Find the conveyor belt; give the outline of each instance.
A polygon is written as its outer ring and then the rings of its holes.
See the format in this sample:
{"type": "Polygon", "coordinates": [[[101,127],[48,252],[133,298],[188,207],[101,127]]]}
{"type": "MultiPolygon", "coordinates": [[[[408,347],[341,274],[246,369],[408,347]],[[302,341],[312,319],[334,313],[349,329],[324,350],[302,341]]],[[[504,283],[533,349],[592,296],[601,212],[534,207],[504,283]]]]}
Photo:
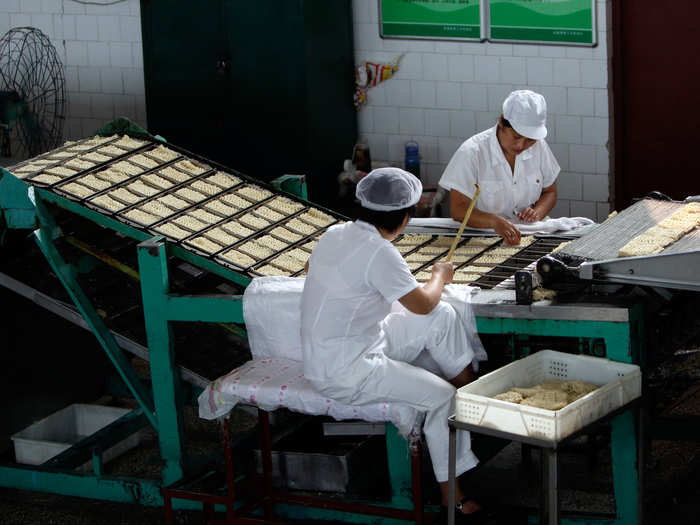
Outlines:
{"type": "Polygon", "coordinates": [[[697,269],[700,265],[700,231],[695,228],[653,255],[626,257],[619,257],[619,250],[630,241],[663,221],[688,203],[680,202],[643,199],[605,221],[587,234],[567,244],[552,258],[543,259],[536,267],[546,287],[554,288],[583,281],[625,283],[664,288],[690,290],[700,290],[700,278],[697,269]]]}
{"type": "Polygon", "coordinates": [[[117,135],[110,137],[96,137],[72,143],[9,168],[14,175],[110,217],[153,234],[165,235],[171,241],[227,267],[248,275],[295,275],[301,272],[317,239],[328,226],[343,218],[339,215],[294,198],[281,195],[271,187],[172,145],[117,135]]]}
{"type": "MultiPolygon", "coordinates": [[[[538,259],[550,253],[569,240],[550,236],[545,238],[523,237],[519,246],[506,246],[499,236],[467,236],[460,241],[453,255],[452,261],[455,265],[454,283],[475,285],[485,289],[497,287],[514,288],[513,276],[517,270],[533,266],[538,259]]],[[[455,237],[424,234],[406,234],[396,240],[395,245],[404,256],[414,274],[419,282],[425,282],[430,278],[432,265],[436,262],[444,260],[455,237]]]]}
{"type": "MultiPolygon", "coordinates": [[[[684,206],[684,202],[675,202],[650,199],[643,199],[630,206],[602,223],[587,234],[573,241],[561,250],[563,254],[589,261],[597,261],[617,258],[619,250],[631,240],[671,215],[684,206]]],[[[686,235],[663,250],[660,254],[688,251],[700,250],[700,234],[697,230],[686,235]]]]}

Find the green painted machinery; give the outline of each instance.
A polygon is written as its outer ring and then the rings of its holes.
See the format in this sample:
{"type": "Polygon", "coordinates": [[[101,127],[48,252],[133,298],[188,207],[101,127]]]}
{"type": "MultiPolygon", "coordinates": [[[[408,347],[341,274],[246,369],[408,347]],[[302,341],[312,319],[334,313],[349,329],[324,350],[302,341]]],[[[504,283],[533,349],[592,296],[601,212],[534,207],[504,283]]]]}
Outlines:
{"type": "MultiPolygon", "coordinates": [[[[250,282],[250,276],[226,267],[198,254],[42,188],[30,185],[3,169],[0,173],[0,210],[3,229],[31,230],[37,244],[75,306],[113,364],[130,395],[138,402],[138,409],[46,464],[35,467],[16,464],[0,465],[0,486],[148,505],[162,505],[161,487],[178,481],[195,467],[196,460],[185,455],[183,431],[183,387],[174,354],[173,323],[223,323],[235,325],[239,334],[244,335],[241,295],[194,295],[173,293],[170,272],[173,258],[215,275],[242,289],[250,282]],[[121,236],[138,241],[138,269],[126,269],[132,278],[138,277],[143,308],[152,388],[148,388],[134,371],[117,339],[107,326],[76,277],[80,271],[57,250],[56,242],[63,234],[51,210],[75,215],[121,236]],[[101,467],[102,441],[113,442],[149,424],[157,433],[163,467],[161,480],[136,479],[105,475],[101,467]],[[73,468],[92,457],[94,467],[91,473],[78,472],[73,468]]],[[[531,306],[475,304],[479,333],[508,335],[516,346],[526,349],[528,337],[579,338],[581,352],[590,352],[624,362],[637,362],[643,354],[640,313],[633,307],[552,308],[540,311],[531,306]]],[[[586,523],[637,523],[639,515],[638,478],[634,421],[630,414],[623,414],[614,421],[612,429],[612,449],[617,516],[611,520],[585,519],[586,523]]],[[[387,433],[388,452],[393,494],[392,505],[410,509],[410,470],[403,440],[390,428],[387,433]]],[[[337,519],[354,522],[368,519],[322,510],[287,508],[279,511],[293,517],[309,519],[337,519]]],[[[116,133],[162,142],[123,118],[104,127],[97,134],[104,136],[116,133]]],[[[305,196],[303,178],[285,177],[272,185],[305,196]]],[[[191,503],[179,501],[180,508],[193,508],[191,503]]]]}

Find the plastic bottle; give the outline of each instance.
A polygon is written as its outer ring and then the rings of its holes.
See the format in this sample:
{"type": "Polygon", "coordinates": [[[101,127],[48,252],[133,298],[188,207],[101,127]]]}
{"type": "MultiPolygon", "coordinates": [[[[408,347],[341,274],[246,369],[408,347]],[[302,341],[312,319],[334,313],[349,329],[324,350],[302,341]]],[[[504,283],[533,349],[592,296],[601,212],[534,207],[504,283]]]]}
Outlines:
{"type": "Polygon", "coordinates": [[[405,143],[405,170],[410,172],[420,179],[420,164],[418,143],[414,141],[410,141],[405,143]]]}

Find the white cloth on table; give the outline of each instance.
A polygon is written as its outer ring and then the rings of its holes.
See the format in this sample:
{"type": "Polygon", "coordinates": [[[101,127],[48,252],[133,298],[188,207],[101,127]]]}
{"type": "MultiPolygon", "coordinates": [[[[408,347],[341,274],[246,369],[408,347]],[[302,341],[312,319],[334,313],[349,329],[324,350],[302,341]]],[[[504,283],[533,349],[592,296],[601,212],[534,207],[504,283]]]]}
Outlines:
{"type": "Polygon", "coordinates": [[[337,420],[356,419],[372,422],[390,421],[404,435],[410,434],[421,416],[415,408],[396,403],[380,403],[352,406],[335,401],[318,393],[304,376],[302,362],[283,358],[263,358],[250,361],[210,383],[199,397],[199,416],[209,420],[224,416],[239,403],[253,404],[263,409],[272,411],[283,407],[303,414],[331,416],[337,420]]]}
{"type": "MultiPolygon", "coordinates": [[[[512,222],[519,231],[524,234],[541,234],[561,232],[567,232],[595,224],[594,220],[584,217],[567,217],[553,218],[547,217],[540,221],[530,223],[520,222],[514,219],[512,222]]],[[[409,223],[410,227],[424,228],[437,228],[443,230],[454,230],[455,234],[462,224],[450,218],[413,218],[409,223]]],[[[494,230],[490,228],[474,228],[468,227],[464,229],[464,234],[473,233],[494,233],[494,230]]]]}
{"type": "Polygon", "coordinates": [[[532,146],[516,156],[514,171],[510,167],[497,138],[497,125],[465,140],[453,155],[438,184],[448,190],[454,189],[471,199],[475,193],[474,183],[478,183],[481,190],[476,206],[479,210],[512,219],[516,218],[519,212],[537,202],[544,188],[551,186],[555,181],[560,171],[560,167],[544,138],[537,141],[532,146]]]}

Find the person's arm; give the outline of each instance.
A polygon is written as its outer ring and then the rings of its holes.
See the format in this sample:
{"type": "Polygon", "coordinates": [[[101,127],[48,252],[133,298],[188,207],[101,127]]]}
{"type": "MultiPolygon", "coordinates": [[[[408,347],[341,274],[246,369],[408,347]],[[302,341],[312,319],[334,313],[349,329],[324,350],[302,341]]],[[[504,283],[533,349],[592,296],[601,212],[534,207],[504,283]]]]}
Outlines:
{"type": "Polygon", "coordinates": [[[540,197],[533,207],[527,208],[519,213],[519,218],[526,222],[535,222],[544,219],[554,207],[557,201],[557,190],[556,183],[554,183],[547,187],[543,188],[540,197]]]}
{"type": "Polygon", "coordinates": [[[407,309],[413,313],[424,315],[430,313],[439,302],[444,286],[452,281],[454,270],[453,263],[438,262],[433,265],[431,279],[422,286],[418,286],[410,292],[399,299],[399,302],[407,309]]]}
{"type": "MultiPolygon", "coordinates": [[[[467,225],[476,228],[491,228],[504,238],[507,244],[516,245],[520,244],[520,232],[514,225],[504,218],[497,215],[482,211],[475,206],[469,218],[467,225]]],[[[454,189],[450,190],[450,205],[451,215],[454,220],[461,223],[472,200],[472,199],[454,189]]]]}

